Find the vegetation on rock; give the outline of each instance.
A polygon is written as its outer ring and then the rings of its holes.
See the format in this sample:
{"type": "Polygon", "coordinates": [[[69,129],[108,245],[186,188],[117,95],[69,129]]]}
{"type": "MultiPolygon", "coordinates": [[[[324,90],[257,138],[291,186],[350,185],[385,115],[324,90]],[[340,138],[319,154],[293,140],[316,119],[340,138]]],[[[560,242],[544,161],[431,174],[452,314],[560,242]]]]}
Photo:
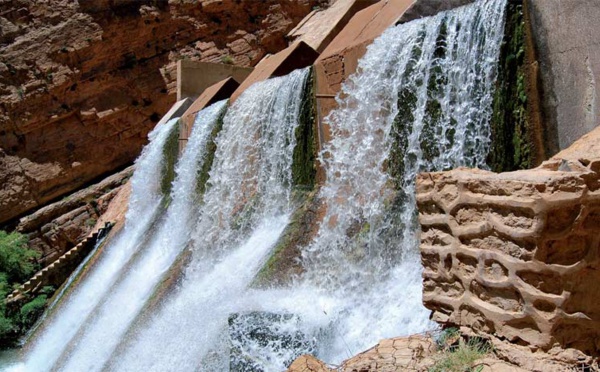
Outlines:
{"type": "Polygon", "coordinates": [[[523,4],[508,4],[504,41],[502,45],[493,105],[493,114],[491,122],[492,132],[492,147],[489,154],[488,163],[493,171],[499,172],[530,168],[535,166],[534,133],[528,113],[529,100],[527,93],[527,80],[525,30],[525,24],[523,12],[523,4]]]}
{"type": "Polygon", "coordinates": [[[162,170],[161,189],[167,203],[170,202],[170,196],[172,183],[175,178],[175,169],[179,151],[179,122],[172,129],[164,146],[163,150],[164,154],[163,171],[162,170]]]}
{"type": "Polygon", "coordinates": [[[23,235],[16,232],[10,233],[0,230],[0,296],[2,300],[0,304],[0,347],[7,347],[15,344],[18,338],[22,335],[32,326],[43,311],[49,294],[55,290],[51,287],[44,288],[37,297],[21,302],[16,306],[12,306],[3,300],[14,288],[30,278],[39,267],[35,261],[39,257],[39,253],[27,247],[27,238],[23,235]]]}
{"type": "Polygon", "coordinates": [[[212,167],[217,147],[217,145],[215,141],[223,126],[223,119],[227,111],[228,110],[224,109],[218,119],[210,135],[210,138],[206,145],[206,153],[202,167],[199,172],[198,176],[197,187],[197,192],[199,196],[203,196],[207,188],[207,184],[209,177],[209,173],[212,167]]]}
{"type": "Polygon", "coordinates": [[[294,186],[309,189],[314,187],[316,175],[316,166],[315,162],[316,156],[315,129],[316,119],[315,121],[316,114],[315,110],[316,106],[313,81],[314,77],[314,72],[307,78],[302,101],[300,116],[300,122],[295,132],[296,140],[296,145],[294,149],[292,169],[294,186]]]}
{"type": "Polygon", "coordinates": [[[448,328],[442,332],[437,342],[440,349],[440,353],[434,357],[435,361],[434,365],[427,370],[430,372],[478,372],[483,370],[483,365],[476,365],[476,362],[482,358],[491,351],[491,347],[486,340],[478,337],[473,337],[466,339],[462,337],[457,328],[448,328]]]}
{"type": "Polygon", "coordinates": [[[319,202],[317,190],[315,190],[316,180],[316,156],[317,146],[315,134],[316,116],[316,106],[314,88],[314,73],[311,73],[306,82],[300,110],[299,124],[295,131],[296,143],[293,154],[292,173],[294,192],[293,197],[294,203],[298,206],[292,216],[290,221],[273,249],[272,253],[255,278],[253,285],[260,286],[271,284],[284,284],[293,274],[298,274],[301,270],[296,259],[300,254],[300,247],[308,244],[315,232],[316,216],[319,202]]]}

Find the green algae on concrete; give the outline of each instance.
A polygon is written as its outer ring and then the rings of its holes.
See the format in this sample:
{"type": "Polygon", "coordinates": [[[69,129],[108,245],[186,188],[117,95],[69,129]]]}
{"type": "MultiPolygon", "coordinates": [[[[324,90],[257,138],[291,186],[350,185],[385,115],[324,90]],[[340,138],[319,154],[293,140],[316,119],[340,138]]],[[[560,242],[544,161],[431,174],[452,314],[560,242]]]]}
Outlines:
{"type": "Polygon", "coordinates": [[[299,120],[299,124],[295,131],[296,141],[296,145],[293,152],[292,174],[293,180],[294,187],[302,187],[305,189],[311,189],[315,186],[316,172],[316,141],[315,137],[316,115],[315,109],[316,105],[314,87],[314,71],[311,71],[306,81],[300,112],[299,120]]]}
{"type": "Polygon", "coordinates": [[[209,173],[212,167],[214,160],[217,147],[216,139],[221,130],[223,126],[223,120],[226,113],[228,105],[225,105],[224,109],[220,114],[214,127],[210,135],[210,137],[206,145],[206,150],[201,169],[199,171],[197,179],[197,184],[196,188],[198,196],[203,196],[207,188],[207,183],[210,176],[209,173]]]}
{"type": "Polygon", "coordinates": [[[293,154],[292,174],[293,182],[293,204],[298,206],[292,215],[291,220],[276,244],[270,256],[255,278],[252,286],[282,285],[289,281],[293,275],[299,274],[302,270],[298,261],[303,247],[309,244],[317,230],[318,220],[317,216],[320,203],[316,187],[316,175],[317,171],[316,162],[316,105],[314,86],[314,72],[312,72],[307,79],[302,100],[299,125],[295,131],[296,143],[293,154]]]}
{"type": "Polygon", "coordinates": [[[164,158],[163,163],[161,183],[161,191],[164,196],[166,204],[170,203],[172,183],[175,178],[175,168],[179,152],[179,123],[176,123],[171,130],[163,148],[163,152],[164,158]]]}
{"type": "Polygon", "coordinates": [[[527,49],[525,21],[523,11],[523,4],[508,3],[504,40],[501,48],[496,87],[493,103],[493,113],[491,121],[492,137],[492,144],[488,158],[488,164],[493,171],[500,172],[531,168],[537,165],[535,142],[536,132],[529,113],[530,98],[527,91],[528,72],[526,62],[527,49]]]}
{"type": "Polygon", "coordinates": [[[318,196],[318,190],[314,190],[309,192],[298,190],[294,192],[294,200],[299,206],[292,215],[289,223],[274,247],[270,256],[256,276],[252,285],[254,287],[262,287],[272,285],[283,285],[289,282],[293,276],[298,275],[303,271],[301,265],[298,261],[301,255],[301,249],[309,244],[317,231],[318,221],[318,211],[320,204],[320,200],[318,196]]]}

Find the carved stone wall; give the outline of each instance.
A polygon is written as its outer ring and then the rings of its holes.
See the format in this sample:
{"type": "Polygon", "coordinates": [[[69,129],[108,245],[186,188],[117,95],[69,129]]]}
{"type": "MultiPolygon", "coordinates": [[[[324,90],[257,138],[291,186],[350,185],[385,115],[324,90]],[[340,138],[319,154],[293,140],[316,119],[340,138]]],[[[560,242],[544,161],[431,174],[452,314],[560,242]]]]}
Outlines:
{"type": "MultiPolygon", "coordinates": [[[[590,355],[600,355],[600,189],[600,152],[588,151],[583,158],[581,151],[566,151],[563,158],[556,157],[531,170],[497,174],[481,170],[459,169],[447,172],[420,174],[417,180],[417,194],[420,222],[422,227],[420,247],[424,269],[424,303],[432,312],[432,318],[439,323],[469,327],[477,332],[489,333],[532,348],[547,350],[555,346],[578,349],[590,355]]],[[[598,143],[600,131],[584,140],[598,143]]]]}

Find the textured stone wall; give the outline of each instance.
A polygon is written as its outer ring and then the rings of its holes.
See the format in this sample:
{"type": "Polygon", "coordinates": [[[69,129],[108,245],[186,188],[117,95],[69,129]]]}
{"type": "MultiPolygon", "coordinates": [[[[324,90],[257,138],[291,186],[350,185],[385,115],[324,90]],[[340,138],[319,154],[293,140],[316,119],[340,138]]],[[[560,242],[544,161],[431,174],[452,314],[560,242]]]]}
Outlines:
{"type": "Polygon", "coordinates": [[[578,349],[590,355],[600,355],[600,221],[600,151],[592,151],[600,138],[600,131],[583,139],[593,145],[575,144],[575,148],[589,150],[565,152],[532,170],[496,174],[482,170],[460,169],[447,172],[420,174],[417,180],[417,192],[421,237],[425,306],[432,310],[432,318],[439,323],[469,327],[478,332],[490,333],[517,343],[547,350],[555,346],[578,349]]]}

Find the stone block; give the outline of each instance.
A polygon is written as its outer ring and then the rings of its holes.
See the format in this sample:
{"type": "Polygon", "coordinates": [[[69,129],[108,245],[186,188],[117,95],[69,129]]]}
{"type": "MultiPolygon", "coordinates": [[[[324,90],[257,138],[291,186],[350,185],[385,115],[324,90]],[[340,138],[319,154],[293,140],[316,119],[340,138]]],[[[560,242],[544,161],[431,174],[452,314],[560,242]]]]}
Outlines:
{"type": "Polygon", "coordinates": [[[597,236],[600,219],[600,201],[598,197],[600,172],[595,166],[600,160],[597,144],[600,137],[600,128],[596,130],[536,169],[498,174],[479,170],[459,169],[446,172],[420,174],[417,180],[417,199],[421,229],[421,251],[424,284],[423,297],[425,306],[432,310],[432,319],[444,324],[469,327],[477,332],[493,334],[512,342],[547,351],[553,348],[575,349],[596,357],[600,355],[600,311],[599,294],[595,286],[600,280],[600,241],[597,236]]]}
{"type": "Polygon", "coordinates": [[[235,101],[248,87],[257,82],[265,80],[271,77],[282,76],[287,74],[297,69],[307,67],[313,64],[319,55],[316,51],[303,41],[296,41],[287,48],[277,54],[266,57],[260,61],[252,73],[248,77],[231,96],[231,102],[235,101]]]}
{"type": "MultiPolygon", "coordinates": [[[[414,0],[385,0],[374,4],[356,13],[342,30],[324,50],[314,64],[316,82],[315,87],[317,110],[319,152],[322,148],[322,145],[330,140],[329,129],[323,120],[337,105],[335,98],[339,92],[343,81],[356,71],[359,59],[365,54],[368,45],[389,27],[395,24],[409,7],[413,4],[414,0]]],[[[319,182],[323,181],[324,175],[321,168],[317,177],[319,182]]]]}
{"type": "Polygon", "coordinates": [[[241,84],[252,72],[254,68],[235,66],[237,65],[193,61],[184,59],[177,62],[177,99],[180,100],[187,97],[194,99],[198,97],[209,87],[230,77],[241,84]]]}
{"type": "Polygon", "coordinates": [[[191,133],[193,125],[196,115],[198,112],[216,102],[229,98],[234,91],[239,87],[239,83],[231,77],[228,77],[205,89],[204,91],[185,112],[181,117],[180,126],[180,130],[179,147],[180,153],[184,148],[191,133]]]}
{"type": "Polygon", "coordinates": [[[289,33],[287,37],[291,42],[299,40],[303,41],[319,53],[323,51],[334,38],[345,26],[355,13],[378,1],[376,0],[338,0],[330,7],[324,10],[312,12],[289,33]]]}

